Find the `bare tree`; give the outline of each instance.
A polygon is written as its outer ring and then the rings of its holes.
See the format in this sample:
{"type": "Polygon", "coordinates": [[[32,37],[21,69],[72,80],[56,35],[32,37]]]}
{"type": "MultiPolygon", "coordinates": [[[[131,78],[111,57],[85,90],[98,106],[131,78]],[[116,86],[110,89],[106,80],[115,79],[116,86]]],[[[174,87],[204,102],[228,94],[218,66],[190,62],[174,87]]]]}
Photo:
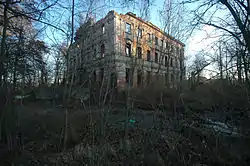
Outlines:
{"type": "MultiPolygon", "coordinates": [[[[189,15],[185,5],[181,4],[179,0],[165,0],[164,3],[163,7],[159,12],[162,25],[163,29],[163,32],[171,39],[175,39],[180,40],[184,42],[188,39],[191,33],[191,28],[187,25],[188,15],[189,15]]],[[[185,75],[184,60],[184,50],[180,49],[179,47],[175,47],[171,41],[172,40],[166,40],[166,43],[163,43],[161,47],[160,56],[160,68],[162,63],[164,65],[163,61],[166,57],[165,64],[166,68],[167,66],[167,73],[168,77],[167,82],[170,82],[169,77],[172,78],[170,74],[170,68],[172,67],[176,67],[180,69],[180,79],[184,79],[185,75]],[[178,61],[174,61],[175,58],[178,61]]]]}
{"type": "Polygon", "coordinates": [[[249,72],[248,64],[250,59],[246,58],[250,51],[249,43],[250,35],[250,19],[249,21],[250,10],[249,1],[239,0],[230,0],[232,1],[223,0],[215,1],[211,0],[207,1],[201,0],[182,0],[181,4],[187,5],[191,4],[195,4],[196,7],[191,9],[192,18],[190,24],[194,29],[198,29],[205,26],[210,26],[214,27],[217,33],[218,41],[213,45],[214,52],[214,56],[218,56],[217,58],[219,69],[219,73],[221,80],[226,74],[226,78],[228,78],[229,74],[233,77],[235,77],[235,71],[237,74],[237,78],[241,83],[244,77],[249,86],[248,76],[249,72]]]}
{"type": "Polygon", "coordinates": [[[184,4],[191,3],[195,3],[198,7],[193,10],[192,13],[193,13],[195,17],[192,25],[198,26],[199,25],[207,25],[212,26],[218,29],[226,32],[234,37],[238,40],[238,42],[245,46],[248,50],[249,51],[249,16],[250,12],[248,11],[250,10],[249,5],[249,1],[239,0],[234,0],[230,1],[224,0],[215,1],[211,0],[207,1],[200,0],[196,1],[185,1],[185,0],[181,2],[184,4]],[[219,13],[223,13],[224,14],[219,14],[219,13]]]}

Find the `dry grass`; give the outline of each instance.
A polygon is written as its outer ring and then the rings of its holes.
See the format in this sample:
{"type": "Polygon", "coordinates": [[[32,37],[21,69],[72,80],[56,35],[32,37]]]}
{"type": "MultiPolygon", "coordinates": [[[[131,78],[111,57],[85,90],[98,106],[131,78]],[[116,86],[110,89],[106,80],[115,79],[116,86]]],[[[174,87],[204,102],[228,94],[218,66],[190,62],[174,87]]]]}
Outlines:
{"type": "Polygon", "coordinates": [[[69,109],[68,118],[68,131],[67,150],[62,149],[64,122],[64,108],[52,108],[52,104],[47,106],[43,104],[33,103],[25,105],[15,110],[19,112],[19,128],[15,131],[22,133],[23,141],[23,149],[13,156],[4,158],[11,163],[29,165],[81,165],[85,164],[92,165],[202,165],[248,165],[250,157],[248,148],[250,144],[248,130],[240,130],[242,137],[236,137],[225,136],[220,133],[202,128],[199,124],[204,114],[220,112],[217,116],[222,119],[230,115],[236,115],[227,123],[236,124],[245,129],[249,121],[249,117],[244,116],[239,120],[240,115],[236,114],[239,110],[248,108],[248,103],[245,97],[244,88],[227,85],[223,86],[223,91],[214,85],[203,85],[194,91],[184,91],[181,93],[173,89],[159,88],[154,90],[151,88],[146,88],[140,91],[132,90],[132,94],[135,107],[142,105],[141,103],[149,103],[146,111],[143,109],[134,108],[129,116],[132,121],[128,123],[128,136],[126,139],[124,129],[127,122],[126,113],[126,109],[121,107],[113,108],[108,107],[101,109],[69,109]],[[231,111],[217,111],[227,106],[229,107],[231,111]],[[223,104],[218,96],[219,93],[223,96],[223,104]],[[242,97],[242,99],[232,97],[230,94],[242,97]]]}

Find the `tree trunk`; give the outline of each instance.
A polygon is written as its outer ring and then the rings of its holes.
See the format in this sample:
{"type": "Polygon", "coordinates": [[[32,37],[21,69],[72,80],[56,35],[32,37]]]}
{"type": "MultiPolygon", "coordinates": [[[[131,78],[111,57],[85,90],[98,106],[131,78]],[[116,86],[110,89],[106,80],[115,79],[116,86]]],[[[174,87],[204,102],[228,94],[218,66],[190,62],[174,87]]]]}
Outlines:
{"type": "Polygon", "coordinates": [[[22,30],[24,29],[20,28],[18,43],[18,54],[15,55],[14,65],[14,69],[13,74],[14,72],[13,76],[14,74],[13,79],[13,90],[17,89],[16,88],[16,84],[17,80],[16,76],[17,74],[17,70],[18,58],[20,58],[22,54],[21,51],[21,46],[22,40],[21,42],[22,34],[22,30]]]}
{"type": "Polygon", "coordinates": [[[240,83],[242,83],[242,68],[241,63],[242,65],[241,58],[241,54],[239,53],[237,53],[236,58],[237,58],[237,62],[235,63],[237,63],[237,67],[238,81],[240,83]]]}
{"type": "Polygon", "coordinates": [[[6,54],[5,56],[6,50],[5,46],[6,44],[6,39],[7,35],[6,35],[8,23],[8,14],[7,12],[9,4],[9,0],[6,0],[6,4],[4,5],[3,18],[4,16],[3,21],[3,27],[2,34],[1,47],[0,64],[0,86],[2,86],[4,81],[4,78],[3,78],[5,74],[4,62],[6,59],[6,54]]]}
{"type": "Polygon", "coordinates": [[[223,68],[222,57],[222,53],[221,46],[219,46],[219,63],[220,77],[221,81],[223,78],[223,68]]]}
{"type": "Polygon", "coordinates": [[[0,109],[1,107],[0,114],[0,140],[2,140],[4,133],[4,122],[6,109],[7,95],[7,89],[6,80],[4,80],[4,75],[5,77],[6,73],[4,66],[4,61],[6,60],[6,56],[5,54],[6,50],[5,45],[6,47],[6,35],[8,23],[8,17],[7,13],[9,2],[9,0],[7,0],[5,5],[2,6],[4,6],[3,17],[3,26],[1,43],[0,58],[0,102],[0,109]]]}
{"type": "MultiPolygon", "coordinates": [[[[227,7],[229,11],[232,15],[237,24],[237,25],[239,28],[242,34],[246,44],[246,47],[249,53],[250,53],[250,32],[248,27],[246,26],[250,26],[249,25],[242,22],[238,14],[237,15],[237,10],[234,10],[234,9],[229,2],[230,1],[224,0],[219,0],[221,3],[227,7]]],[[[249,8],[247,12],[248,14],[248,15],[246,19],[249,19],[249,10],[250,10],[249,8]]]]}
{"type": "Polygon", "coordinates": [[[246,83],[250,86],[248,74],[248,69],[249,71],[248,64],[246,58],[245,52],[242,50],[241,53],[240,53],[243,59],[244,70],[246,83]]]}
{"type": "Polygon", "coordinates": [[[16,76],[17,74],[16,70],[17,72],[17,68],[18,56],[17,55],[15,56],[14,65],[13,78],[13,90],[17,89],[16,88],[16,84],[17,80],[16,76]]]}

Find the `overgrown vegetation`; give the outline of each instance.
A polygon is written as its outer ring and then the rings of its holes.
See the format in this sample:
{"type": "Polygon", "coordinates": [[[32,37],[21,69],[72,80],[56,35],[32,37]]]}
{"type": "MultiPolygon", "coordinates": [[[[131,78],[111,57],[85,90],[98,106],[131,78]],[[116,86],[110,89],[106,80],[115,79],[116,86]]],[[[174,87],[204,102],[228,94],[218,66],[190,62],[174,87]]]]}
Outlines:
{"type": "MultiPolygon", "coordinates": [[[[71,49],[74,45],[75,26],[88,20],[96,5],[101,6],[95,1],[80,1],[74,0],[64,3],[59,0],[51,1],[21,1],[8,0],[0,2],[1,23],[0,90],[0,165],[128,165],[250,165],[250,155],[249,148],[250,144],[249,129],[250,122],[249,49],[249,26],[250,2],[241,0],[195,1],[166,1],[163,8],[160,12],[163,16],[164,31],[168,34],[184,38],[188,38],[187,32],[182,30],[201,28],[205,25],[212,26],[220,32],[218,40],[208,49],[197,54],[194,61],[187,70],[187,79],[182,75],[183,80],[173,87],[157,82],[152,82],[140,88],[129,87],[119,91],[112,81],[103,79],[98,82],[93,81],[92,76],[86,76],[81,85],[74,85],[75,71],[69,71],[70,55],[71,49]],[[209,79],[201,80],[203,72],[209,65],[215,65],[213,69],[216,74],[209,79]],[[186,20],[184,15],[192,15],[189,25],[175,23],[186,20]],[[197,2],[196,8],[188,12],[186,5],[197,2]],[[68,13],[65,20],[61,21],[60,10],[68,13]],[[50,53],[53,58],[53,64],[49,64],[47,57],[50,53]],[[52,28],[50,35],[44,30],[48,27],[52,28]],[[44,35],[51,43],[44,40],[44,35]],[[224,12],[224,16],[218,14],[224,12]]],[[[140,11],[142,17],[148,18],[152,1],[130,1],[143,7],[140,11]]],[[[122,7],[127,6],[127,1],[118,2],[122,7]]],[[[112,76],[108,65],[108,79],[112,76]]],[[[133,75],[134,68],[129,74],[133,75]]]]}
{"type": "Polygon", "coordinates": [[[18,128],[14,127],[11,134],[18,136],[12,139],[12,145],[13,153],[7,153],[7,148],[2,148],[2,154],[8,154],[4,163],[15,163],[15,165],[23,164],[27,165],[62,164],[76,165],[80,164],[101,165],[118,165],[122,164],[141,165],[192,165],[199,164],[212,165],[216,164],[223,165],[247,165],[249,161],[249,131],[248,127],[250,123],[249,115],[248,111],[249,105],[247,98],[246,88],[242,85],[235,85],[231,84],[227,81],[219,81],[200,85],[195,91],[186,89],[182,91],[164,88],[146,88],[139,91],[135,90],[131,90],[133,105],[128,116],[128,122],[126,116],[126,101],[123,106],[110,106],[107,104],[104,108],[100,108],[90,105],[86,108],[68,108],[67,133],[66,150],[63,145],[64,139],[65,121],[64,108],[60,107],[53,107],[53,101],[45,105],[44,101],[40,102],[26,101],[22,107],[17,105],[12,109],[19,113],[17,117],[18,128]],[[126,129],[129,136],[125,137],[125,129],[126,129]],[[148,98],[145,94],[150,94],[148,98]]]}

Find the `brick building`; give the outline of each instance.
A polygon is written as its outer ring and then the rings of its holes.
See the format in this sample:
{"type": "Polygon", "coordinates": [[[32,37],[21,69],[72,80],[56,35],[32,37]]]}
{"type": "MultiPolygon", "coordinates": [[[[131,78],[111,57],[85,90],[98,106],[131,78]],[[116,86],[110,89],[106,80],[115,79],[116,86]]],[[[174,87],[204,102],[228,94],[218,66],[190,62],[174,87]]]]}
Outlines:
{"type": "Polygon", "coordinates": [[[135,87],[146,86],[148,83],[156,81],[173,86],[185,77],[184,56],[184,44],[163,32],[157,27],[151,23],[143,20],[132,13],[123,14],[119,14],[114,11],[110,11],[104,18],[96,22],[91,18],[76,31],[75,43],[71,46],[70,59],[70,65],[69,69],[71,73],[75,73],[74,81],[77,83],[82,83],[87,80],[91,79],[97,82],[104,80],[117,86],[120,88],[126,88],[129,84],[135,87]]]}

